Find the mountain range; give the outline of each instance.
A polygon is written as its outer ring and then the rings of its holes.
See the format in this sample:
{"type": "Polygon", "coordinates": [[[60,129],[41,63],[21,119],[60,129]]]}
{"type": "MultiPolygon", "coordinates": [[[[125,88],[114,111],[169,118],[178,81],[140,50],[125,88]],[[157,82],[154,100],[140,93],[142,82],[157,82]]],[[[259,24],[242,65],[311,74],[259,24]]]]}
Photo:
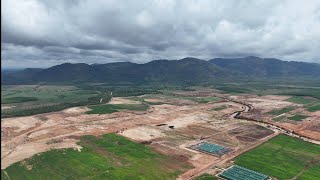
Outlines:
{"type": "Polygon", "coordinates": [[[230,82],[245,78],[250,79],[269,79],[276,78],[280,79],[303,78],[320,79],[320,64],[315,63],[295,62],[290,62],[272,58],[262,58],[250,56],[249,57],[228,59],[221,58],[217,58],[207,61],[190,57],[177,60],[156,60],[143,64],[139,64],[128,62],[122,62],[102,64],[95,64],[75,63],[77,64],[65,63],[44,69],[36,68],[28,68],[23,70],[10,72],[2,72],[2,84],[23,84],[46,83],[62,83],[66,82],[77,83],[95,82],[112,83],[142,83],[146,82],[167,83],[199,83],[221,81],[226,81],[230,82]]]}

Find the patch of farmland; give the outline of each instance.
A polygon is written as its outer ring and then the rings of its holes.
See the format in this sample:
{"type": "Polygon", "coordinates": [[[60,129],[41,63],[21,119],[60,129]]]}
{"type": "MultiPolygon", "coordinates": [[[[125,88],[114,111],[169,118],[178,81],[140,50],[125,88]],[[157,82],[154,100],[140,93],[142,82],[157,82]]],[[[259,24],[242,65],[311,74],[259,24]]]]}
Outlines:
{"type": "Polygon", "coordinates": [[[302,115],[296,115],[292,116],[288,118],[289,120],[298,121],[302,121],[302,120],[307,118],[310,116],[302,115]]]}
{"type": "Polygon", "coordinates": [[[316,104],[311,106],[307,109],[309,112],[313,112],[320,111],[320,103],[318,104],[316,104]]]}
{"type": "Polygon", "coordinates": [[[80,152],[74,149],[52,150],[39,154],[21,162],[18,162],[1,171],[1,179],[45,179],[49,178],[54,179],[124,179],[122,180],[135,178],[138,179],[174,179],[183,171],[190,167],[189,163],[176,161],[170,157],[162,155],[153,151],[148,147],[142,144],[130,141],[123,137],[112,134],[108,134],[101,137],[89,136],[83,136],[78,144],[83,147],[80,152]]]}
{"type": "Polygon", "coordinates": [[[314,162],[319,162],[320,160],[319,154],[320,150],[320,146],[303,141],[289,136],[284,135],[280,135],[265,143],[252,150],[241,155],[234,160],[236,164],[252,170],[260,172],[269,176],[275,177],[278,179],[290,179],[297,176],[299,179],[304,177],[308,177],[308,179],[317,179],[319,176],[319,172],[320,164],[314,162]]]}
{"type": "Polygon", "coordinates": [[[276,117],[271,120],[275,121],[280,121],[286,119],[286,116],[285,115],[281,115],[281,116],[276,117]]]}
{"type": "Polygon", "coordinates": [[[313,103],[319,101],[318,99],[312,97],[304,96],[294,96],[288,99],[287,100],[287,101],[299,104],[306,104],[313,103]]]}
{"type": "Polygon", "coordinates": [[[280,115],[291,111],[294,110],[294,107],[289,106],[281,109],[279,109],[270,111],[268,114],[275,115],[280,115]]]}

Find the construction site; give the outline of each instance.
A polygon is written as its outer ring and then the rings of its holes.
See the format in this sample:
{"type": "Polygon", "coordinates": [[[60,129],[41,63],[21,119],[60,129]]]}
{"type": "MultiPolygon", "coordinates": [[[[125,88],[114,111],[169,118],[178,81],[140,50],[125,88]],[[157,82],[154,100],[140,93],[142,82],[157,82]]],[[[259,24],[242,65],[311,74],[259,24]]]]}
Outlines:
{"type": "MultiPolygon", "coordinates": [[[[242,179],[241,174],[250,173],[258,179],[267,179],[267,176],[238,166],[232,166],[234,158],[260,145],[279,134],[286,134],[314,144],[320,144],[320,112],[306,112],[301,105],[286,101],[289,97],[283,96],[234,95],[223,93],[210,89],[192,91],[175,91],[170,96],[162,95],[143,95],[137,97],[147,102],[151,102],[155,105],[149,104],[147,111],[140,111],[124,110],[107,114],[86,114],[88,107],[74,107],[62,111],[25,117],[19,117],[2,119],[1,128],[1,170],[17,162],[22,161],[39,153],[54,149],[73,148],[81,151],[81,146],[77,144],[80,136],[87,135],[93,135],[98,136],[110,133],[116,133],[133,141],[145,144],[159,153],[173,157],[180,161],[184,161],[192,165],[190,169],[179,175],[178,179],[192,179],[204,173],[208,173],[220,178],[231,179],[242,179]],[[308,114],[308,118],[301,121],[273,121],[274,116],[267,113],[276,108],[280,109],[289,106],[294,106],[296,112],[308,114]],[[198,102],[199,98],[207,98],[209,97],[217,98],[204,103],[198,102]],[[227,178],[235,175],[238,178],[227,178]]],[[[131,97],[125,98],[113,97],[110,104],[138,104],[143,102],[135,100],[131,97]]]]}

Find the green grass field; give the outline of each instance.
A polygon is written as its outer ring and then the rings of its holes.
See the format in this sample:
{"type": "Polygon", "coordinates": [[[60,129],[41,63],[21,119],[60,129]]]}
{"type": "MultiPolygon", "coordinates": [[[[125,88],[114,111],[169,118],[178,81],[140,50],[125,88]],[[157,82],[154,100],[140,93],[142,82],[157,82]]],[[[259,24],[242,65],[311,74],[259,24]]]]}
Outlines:
{"type": "MultiPolygon", "coordinates": [[[[56,103],[71,102],[82,101],[88,99],[88,98],[93,96],[99,94],[97,91],[80,89],[74,86],[70,86],[48,85],[40,86],[34,85],[21,85],[17,86],[7,86],[1,87],[2,92],[1,97],[1,101],[8,99],[13,99],[13,100],[20,97],[37,98],[37,102],[33,103],[29,103],[25,105],[31,105],[41,103],[56,103]]],[[[15,102],[9,102],[11,103],[15,103],[26,102],[24,101],[19,101],[15,102]]]]}
{"type": "Polygon", "coordinates": [[[1,101],[3,106],[7,106],[12,107],[1,111],[1,118],[9,117],[26,116],[31,115],[51,112],[58,111],[71,107],[88,105],[99,104],[101,98],[103,98],[103,104],[111,98],[110,93],[100,91],[81,89],[77,87],[73,86],[53,85],[19,85],[15,86],[1,86],[1,101]]]}
{"type": "Polygon", "coordinates": [[[319,101],[318,99],[305,97],[306,96],[294,96],[288,99],[287,100],[287,101],[299,104],[308,104],[313,103],[319,101]]]}
{"type": "Polygon", "coordinates": [[[303,141],[299,139],[294,138],[284,135],[279,135],[258,147],[252,150],[241,155],[234,160],[236,164],[255,171],[280,179],[290,179],[298,175],[298,179],[309,180],[319,179],[320,175],[320,158],[319,154],[320,150],[320,146],[303,141]]]}
{"type": "MultiPolygon", "coordinates": [[[[312,112],[319,111],[320,109],[320,99],[318,98],[309,97],[301,96],[294,96],[288,99],[287,100],[287,101],[292,102],[299,104],[303,104],[305,109],[310,112],[312,112]]],[[[297,118],[293,118],[292,120],[296,119],[297,118]]],[[[319,91],[320,93],[320,90],[319,91]]]]}
{"type": "Polygon", "coordinates": [[[210,174],[205,173],[205,174],[199,176],[194,179],[195,180],[218,180],[218,178],[210,174]]]}
{"type": "Polygon", "coordinates": [[[1,179],[15,179],[19,180],[30,179],[34,180],[41,179],[113,179],[124,180],[131,179],[135,180],[154,179],[174,179],[184,171],[191,167],[190,165],[176,160],[170,157],[159,154],[153,151],[148,147],[142,144],[131,141],[123,137],[113,134],[107,134],[99,138],[92,136],[82,136],[79,144],[83,147],[81,152],[72,149],[52,150],[34,156],[22,162],[16,163],[1,171],[1,179]],[[8,174],[9,178],[5,175],[5,171],[8,174]],[[29,171],[27,166],[32,167],[29,171]]]}
{"type": "Polygon", "coordinates": [[[320,103],[318,104],[316,104],[309,107],[306,109],[310,112],[313,112],[320,111],[320,103]]]}
{"type": "Polygon", "coordinates": [[[275,115],[280,115],[284,113],[285,113],[289,112],[295,109],[293,107],[289,106],[290,107],[286,107],[281,109],[273,110],[269,112],[268,113],[268,114],[275,115]]]}
{"type": "Polygon", "coordinates": [[[271,119],[274,121],[280,121],[286,118],[286,116],[284,115],[271,119]]]}
{"type": "Polygon", "coordinates": [[[80,89],[74,86],[64,86],[46,85],[42,86],[32,85],[21,85],[17,86],[5,86],[1,87],[1,98],[2,104],[8,105],[13,104],[17,109],[30,108],[47,105],[57,104],[62,103],[72,103],[76,102],[85,101],[90,97],[97,96],[100,92],[80,89]]]}
{"type": "Polygon", "coordinates": [[[147,106],[143,104],[103,104],[105,105],[101,105],[89,106],[89,107],[91,110],[85,113],[90,114],[109,114],[115,112],[117,112],[123,110],[141,111],[144,111],[148,109],[148,106],[147,106]]]}
{"type": "Polygon", "coordinates": [[[302,121],[304,119],[309,117],[310,116],[302,115],[296,115],[292,116],[288,118],[289,120],[298,121],[302,121]]]}
{"type": "Polygon", "coordinates": [[[247,93],[261,95],[261,96],[266,95],[280,95],[301,96],[309,96],[315,98],[319,100],[320,98],[320,86],[318,81],[303,81],[299,80],[281,81],[274,80],[266,81],[257,81],[251,80],[248,82],[226,83],[216,83],[213,88],[221,90],[228,93],[234,94],[238,94],[247,93]]]}

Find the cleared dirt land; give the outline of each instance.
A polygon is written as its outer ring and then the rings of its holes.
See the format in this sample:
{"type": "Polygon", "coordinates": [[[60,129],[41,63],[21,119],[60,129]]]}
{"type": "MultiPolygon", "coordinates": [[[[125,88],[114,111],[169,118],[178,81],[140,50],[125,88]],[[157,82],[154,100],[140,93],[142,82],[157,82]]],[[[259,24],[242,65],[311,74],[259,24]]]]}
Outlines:
{"type": "MultiPolygon", "coordinates": [[[[2,175],[6,177],[15,172],[12,168],[17,166],[16,162],[29,162],[20,164],[28,169],[34,161],[31,157],[39,153],[47,152],[52,149],[71,148],[75,149],[65,152],[71,156],[79,151],[83,152],[90,145],[83,143],[83,135],[92,135],[101,137],[105,134],[113,133],[133,141],[137,144],[143,144],[151,152],[169,159],[161,162],[152,167],[163,168],[167,162],[180,162],[173,165],[169,174],[161,174],[169,179],[191,179],[206,172],[214,174],[211,167],[215,166],[224,167],[230,164],[232,159],[277,135],[279,131],[259,122],[236,119],[229,116],[235,112],[243,110],[245,106],[216,96],[230,96],[226,94],[220,94],[213,90],[185,92],[181,91],[170,95],[145,95],[138,98],[145,99],[144,104],[148,102],[162,102],[157,105],[149,104],[147,110],[139,111],[122,109],[116,112],[103,114],[85,114],[91,107],[80,107],[67,109],[63,111],[25,117],[2,119],[1,128],[1,163],[2,175]],[[190,149],[189,147],[203,141],[230,148],[230,152],[218,157],[190,149]]],[[[286,128],[290,128],[304,135],[313,138],[319,136],[319,113],[303,111],[308,114],[308,118],[299,122],[278,122],[272,121],[273,115],[267,114],[276,107],[281,108],[289,106],[300,107],[302,106],[286,100],[290,97],[282,96],[231,96],[235,99],[247,102],[254,106],[254,110],[243,114],[249,117],[258,118],[266,122],[279,123],[286,128]]],[[[129,105],[141,105],[140,101],[135,101],[131,98],[115,98],[110,102],[116,105],[122,104],[129,105]]],[[[125,168],[128,158],[118,162],[113,154],[114,161],[111,167],[119,167],[127,169],[123,171],[134,171],[125,168]]],[[[105,156],[113,150],[107,147],[94,150],[105,156]]],[[[114,176],[122,178],[129,177],[130,173],[125,173],[126,177],[118,175],[124,172],[110,170],[114,176]]],[[[101,166],[97,172],[102,173],[108,171],[107,167],[101,166]]],[[[115,148],[122,145],[117,141],[115,148]]],[[[62,153],[58,150],[56,155],[62,153]]],[[[139,172],[148,176],[144,172],[139,172]]]]}
{"type": "Polygon", "coordinates": [[[253,106],[253,109],[249,112],[241,114],[245,118],[261,121],[283,128],[289,132],[293,132],[301,136],[309,138],[320,141],[320,131],[318,127],[320,126],[320,110],[312,112],[313,111],[308,111],[308,107],[320,102],[314,98],[306,97],[300,97],[278,96],[273,95],[263,96],[258,97],[253,95],[249,96],[234,96],[234,98],[238,100],[243,101],[253,106]]]}

